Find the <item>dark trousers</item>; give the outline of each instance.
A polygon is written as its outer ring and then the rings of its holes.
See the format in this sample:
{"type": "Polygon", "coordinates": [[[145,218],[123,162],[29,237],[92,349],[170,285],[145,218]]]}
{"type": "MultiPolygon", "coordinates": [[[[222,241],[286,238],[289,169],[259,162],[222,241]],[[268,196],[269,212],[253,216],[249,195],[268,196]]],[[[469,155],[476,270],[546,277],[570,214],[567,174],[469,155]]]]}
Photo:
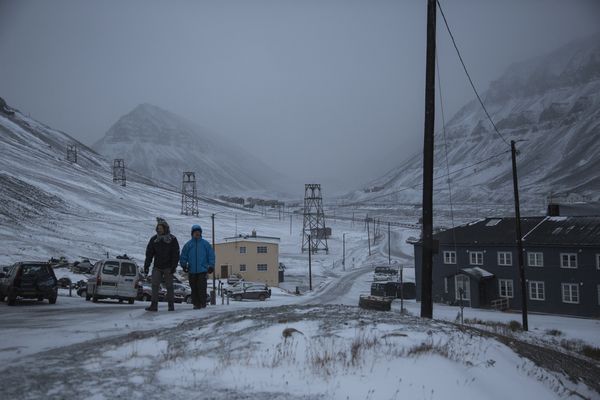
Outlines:
{"type": "Polygon", "coordinates": [[[160,269],[155,267],[152,271],[152,278],[151,282],[152,290],[152,302],[158,302],[159,289],[161,282],[164,282],[167,292],[167,301],[173,304],[174,300],[173,275],[170,269],[160,269]]]}
{"type": "Polygon", "coordinates": [[[192,294],[192,302],[194,306],[199,307],[206,307],[207,293],[207,273],[205,272],[203,273],[191,273],[188,275],[189,279],[189,283],[191,288],[192,294]]]}

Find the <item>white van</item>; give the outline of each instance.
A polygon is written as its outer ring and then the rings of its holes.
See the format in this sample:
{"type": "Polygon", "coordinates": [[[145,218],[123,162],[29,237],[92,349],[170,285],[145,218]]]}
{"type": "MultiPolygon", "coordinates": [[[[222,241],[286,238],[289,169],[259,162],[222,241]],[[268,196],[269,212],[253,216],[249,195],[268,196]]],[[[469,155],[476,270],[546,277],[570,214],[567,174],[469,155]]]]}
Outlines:
{"type": "Polygon", "coordinates": [[[96,263],[92,271],[92,275],[88,280],[87,287],[86,300],[96,302],[100,299],[117,299],[121,302],[126,299],[132,305],[138,295],[138,283],[142,277],[137,266],[132,260],[126,259],[106,259],[96,263]]]}

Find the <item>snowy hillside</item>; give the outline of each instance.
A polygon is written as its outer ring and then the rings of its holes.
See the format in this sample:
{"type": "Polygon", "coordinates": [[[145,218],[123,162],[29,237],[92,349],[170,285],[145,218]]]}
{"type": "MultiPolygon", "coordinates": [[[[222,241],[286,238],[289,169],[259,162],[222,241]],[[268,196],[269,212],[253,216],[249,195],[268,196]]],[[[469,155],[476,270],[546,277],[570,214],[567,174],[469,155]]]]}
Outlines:
{"type": "Polygon", "coordinates": [[[262,161],[232,143],[228,143],[222,138],[170,112],[149,104],[141,104],[114,124],[102,139],[93,145],[94,149],[108,159],[123,158],[128,166],[153,179],[166,182],[180,188],[183,171],[195,171],[200,193],[221,194],[238,194],[247,195],[256,194],[269,190],[277,190],[271,182],[281,178],[278,174],[265,165],[262,161]]]}
{"type": "MultiPolygon", "coordinates": [[[[574,193],[596,200],[600,192],[600,156],[598,152],[600,145],[600,34],[572,43],[544,56],[511,66],[502,77],[492,83],[489,89],[482,97],[500,132],[509,140],[525,140],[517,145],[520,152],[518,159],[520,186],[524,200],[541,206],[550,193],[574,193]]],[[[513,195],[509,146],[497,136],[476,100],[461,109],[445,126],[448,140],[448,156],[454,200],[460,202],[510,203],[513,195]]],[[[391,200],[413,202],[420,201],[422,154],[418,153],[380,178],[369,183],[362,189],[348,195],[347,200],[358,201],[376,197],[383,202],[391,200]]],[[[436,132],[435,162],[436,188],[436,201],[447,202],[448,192],[446,178],[445,150],[442,130],[436,132]]]]}

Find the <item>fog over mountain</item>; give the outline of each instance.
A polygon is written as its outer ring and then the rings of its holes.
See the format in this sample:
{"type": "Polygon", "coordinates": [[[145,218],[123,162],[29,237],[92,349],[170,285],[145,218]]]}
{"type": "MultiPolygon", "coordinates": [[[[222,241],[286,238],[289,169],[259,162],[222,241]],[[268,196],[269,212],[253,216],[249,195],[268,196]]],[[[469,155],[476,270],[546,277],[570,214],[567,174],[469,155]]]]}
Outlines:
{"type": "MultiPolygon", "coordinates": [[[[523,198],[542,205],[546,196],[575,194],[590,199],[600,198],[600,106],[600,33],[572,42],[549,53],[511,66],[498,79],[494,80],[483,96],[487,107],[501,133],[506,139],[519,141],[518,150],[519,181],[523,198]]],[[[513,194],[509,147],[494,131],[478,102],[471,101],[456,113],[446,124],[446,141],[442,129],[437,129],[435,153],[436,201],[448,202],[448,185],[446,181],[446,150],[451,174],[450,184],[455,202],[511,202],[513,194]]],[[[346,199],[363,200],[377,198],[379,202],[402,201],[421,202],[422,154],[416,153],[383,176],[366,184],[363,189],[350,194],[346,199]]]]}
{"type": "MultiPolygon", "coordinates": [[[[212,137],[223,137],[285,176],[297,195],[302,196],[304,182],[321,182],[326,196],[348,191],[394,167],[421,148],[423,131],[426,2],[385,0],[231,1],[118,1],[84,2],[72,0],[44,1],[0,1],[0,94],[13,106],[30,113],[32,117],[69,134],[89,146],[99,141],[116,121],[140,104],[149,103],[174,113],[206,129],[212,137]]],[[[481,0],[440,1],[475,82],[482,93],[509,65],[552,50],[599,29],[600,2],[593,0],[481,0]]],[[[451,115],[474,97],[439,17],[437,47],[447,116],[451,115]]]]}
{"type": "Polygon", "coordinates": [[[268,167],[259,159],[236,144],[226,140],[175,114],[150,104],[141,104],[118,120],[108,131],[104,137],[92,146],[95,150],[110,160],[120,158],[126,160],[126,166],[135,170],[154,180],[166,182],[179,189],[184,171],[192,171],[196,173],[197,186],[199,191],[206,194],[245,194],[250,195],[276,191],[283,186],[283,176],[268,167]]]}

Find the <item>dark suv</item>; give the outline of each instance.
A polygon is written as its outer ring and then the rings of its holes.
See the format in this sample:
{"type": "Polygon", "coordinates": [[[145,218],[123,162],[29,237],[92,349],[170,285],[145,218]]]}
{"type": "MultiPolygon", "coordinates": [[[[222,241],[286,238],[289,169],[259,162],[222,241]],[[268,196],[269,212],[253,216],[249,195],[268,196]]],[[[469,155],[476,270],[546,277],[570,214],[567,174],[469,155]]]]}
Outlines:
{"type": "Polygon", "coordinates": [[[55,304],[57,299],[58,283],[53,269],[49,263],[43,262],[19,262],[10,267],[7,272],[0,272],[0,302],[7,298],[7,302],[10,306],[14,305],[18,297],[23,298],[35,299],[41,301],[47,298],[50,304],[55,304]]]}

